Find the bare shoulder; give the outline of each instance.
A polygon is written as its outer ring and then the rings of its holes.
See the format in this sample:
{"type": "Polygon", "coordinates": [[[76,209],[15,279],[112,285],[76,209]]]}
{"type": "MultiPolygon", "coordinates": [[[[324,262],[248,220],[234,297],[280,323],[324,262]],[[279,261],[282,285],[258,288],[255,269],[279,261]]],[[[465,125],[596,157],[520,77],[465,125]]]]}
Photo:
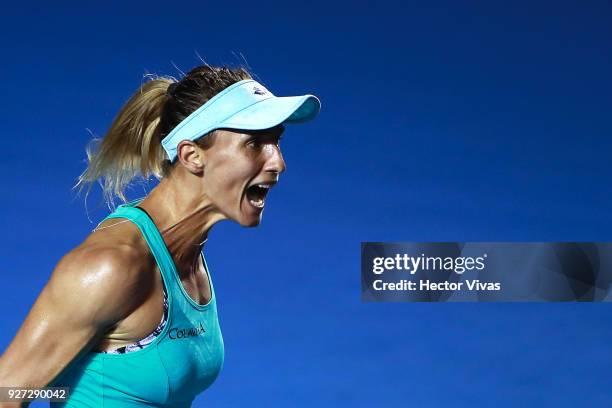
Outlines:
{"type": "Polygon", "coordinates": [[[47,285],[50,295],[54,298],[60,300],[65,299],[70,303],[68,299],[74,296],[79,298],[83,313],[95,313],[94,318],[101,324],[113,324],[127,316],[145,300],[152,285],[150,270],[150,262],[147,255],[140,246],[124,242],[108,242],[104,240],[86,242],[65,254],[57,264],[47,285]]]}
{"type": "Polygon", "coordinates": [[[117,235],[111,238],[101,235],[93,239],[89,239],[63,256],[54,269],[50,279],[42,290],[13,340],[0,359],[0,384],[19,384],[37,387],[47,385],[81,352],[90,348],[113,326],[128,316],[142,303],[150,290],[152,279],[142,248],[128,231],[123,231],[123,235],[117,235]]]}
{"type": "Polygon", "coordinates": [[[61,258],[52,274],[52,279],[59,279],[67,282],[80,282],[86,285],[110,285],[118,283],[129,283],[134,280],[138,280],[145,265],[144,255],[139,248],[125,244],[108,244],[82,245],[73,249],[61,258]]]}

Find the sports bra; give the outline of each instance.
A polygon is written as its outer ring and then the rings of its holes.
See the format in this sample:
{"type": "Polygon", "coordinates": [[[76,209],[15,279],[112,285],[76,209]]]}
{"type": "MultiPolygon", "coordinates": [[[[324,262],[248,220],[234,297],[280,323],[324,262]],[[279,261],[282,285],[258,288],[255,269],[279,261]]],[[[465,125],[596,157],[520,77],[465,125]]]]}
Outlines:
{"type": "Polygon", "coordinates": [[[190,407],[194,398],[212,384],[222,369],[224,358],[224,345],[218,319],[214,286],[203,254],[201,254],[207,274],[211,291],[211,298],[207,304],[201,306],[191,298],[183,287],[173,260],[154,222],[142,209],[136,207],[145,197],[121,205],[103,220],[114,218],[125,218],[137,225],[144,237],[159,267],[167,296],[168,310],[167,320],[160,333],[144,346],[124,353],[104,353],[90,351],[76,358],[49,386],[71,388],[67,402],[51,402],[50,407],[115,407],[119,408],[152,406],[163,407],[190,407]]]}
{"type": "Polygon", "coordinates": [[[114,354],[123,354],[128,353],[142,349],[149,345],[162,331],[167,321],[168,309],[168,305],[167,294],[165,288],[163,288],[163,312],[161,320],[157,327],[146,337],[131,344],[124,346],[111,350],[100,351],[101,353],[114,354]]]}

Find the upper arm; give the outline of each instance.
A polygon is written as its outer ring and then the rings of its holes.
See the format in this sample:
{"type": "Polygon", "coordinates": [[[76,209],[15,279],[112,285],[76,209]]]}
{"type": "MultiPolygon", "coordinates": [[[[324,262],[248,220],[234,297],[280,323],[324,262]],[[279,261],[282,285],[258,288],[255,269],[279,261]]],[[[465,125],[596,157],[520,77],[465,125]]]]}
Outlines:
{"type": "Polygon", "coordinates": [[[65,255],[57,265],[13,340],[0,359],[0,386],[41,387],[48,385],[74,359],[94,345],[108,329],[131,313],[143,301],[134,295],[141,280],[140,267],[142,263],[135,251],[125,247],[88,248],[76,249],[65,255]]]}

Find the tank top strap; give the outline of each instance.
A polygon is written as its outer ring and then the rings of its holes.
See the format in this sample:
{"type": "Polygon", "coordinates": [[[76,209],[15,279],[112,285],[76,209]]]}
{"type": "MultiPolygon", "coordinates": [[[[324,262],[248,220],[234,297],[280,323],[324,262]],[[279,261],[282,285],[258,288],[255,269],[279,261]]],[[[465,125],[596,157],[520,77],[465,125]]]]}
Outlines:
{"type": "Polygon", "coordinates": [[[214,298],[215,296],[214,286],[211,273],[210,272],[206,259],[203,252],[199,252],[202,259],[206,272],[208,278],[209,286],[210,284],[211,297],[214,298]]]}
{"type": "Polygon", "coordinates": [[[125,218],[130,220],[139,228],[149,247],[158,265],[168,289],[173,286],[175,281],[174,277],[176,273],[174,271],[175,265],[162,237],[157,228],[145,211],[135,207],[145,198],[144,197],[119,205],[115,210],[101,221],[102,222],[108,219],[117,218],[125,218]]]}
{"type": "Polygon", "coordinates": [[[195,302],[186,292],[181,282],[173,259],[157,227],[144,209],[135,207],[146,197],[142,197],[118,206],[115,210],[100,222],[113,218],[126,218],[136,224],[142,233],[158,265],[163,277],[168,293],[170,304],[173,303],[172,298],[184,298],[193,306],[197,309],[204,309],[216,302],[216,297],[212,277],[203,252],[200,252],[206,271],[211,293],[211,300],[205,305],[201,305],[195,302]]]}

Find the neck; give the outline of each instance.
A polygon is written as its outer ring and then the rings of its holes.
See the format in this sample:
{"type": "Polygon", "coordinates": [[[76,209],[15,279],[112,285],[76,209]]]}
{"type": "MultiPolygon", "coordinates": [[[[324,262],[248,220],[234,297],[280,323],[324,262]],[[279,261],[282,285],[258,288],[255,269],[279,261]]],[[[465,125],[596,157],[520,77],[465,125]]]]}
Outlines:
{"type": "Polygon", "coordinates": [[[151,217],[159,231],[173,259],[181,277],[187,277],[196,273],[199,263],[199,256],[210,230],[214,224],[224,218],[215,208],[208,196],[199,191],[187,191],[183,183],[174,182],[171,178],[164,178],[147,196],[138,206],[144,209],[151,217]]]}

